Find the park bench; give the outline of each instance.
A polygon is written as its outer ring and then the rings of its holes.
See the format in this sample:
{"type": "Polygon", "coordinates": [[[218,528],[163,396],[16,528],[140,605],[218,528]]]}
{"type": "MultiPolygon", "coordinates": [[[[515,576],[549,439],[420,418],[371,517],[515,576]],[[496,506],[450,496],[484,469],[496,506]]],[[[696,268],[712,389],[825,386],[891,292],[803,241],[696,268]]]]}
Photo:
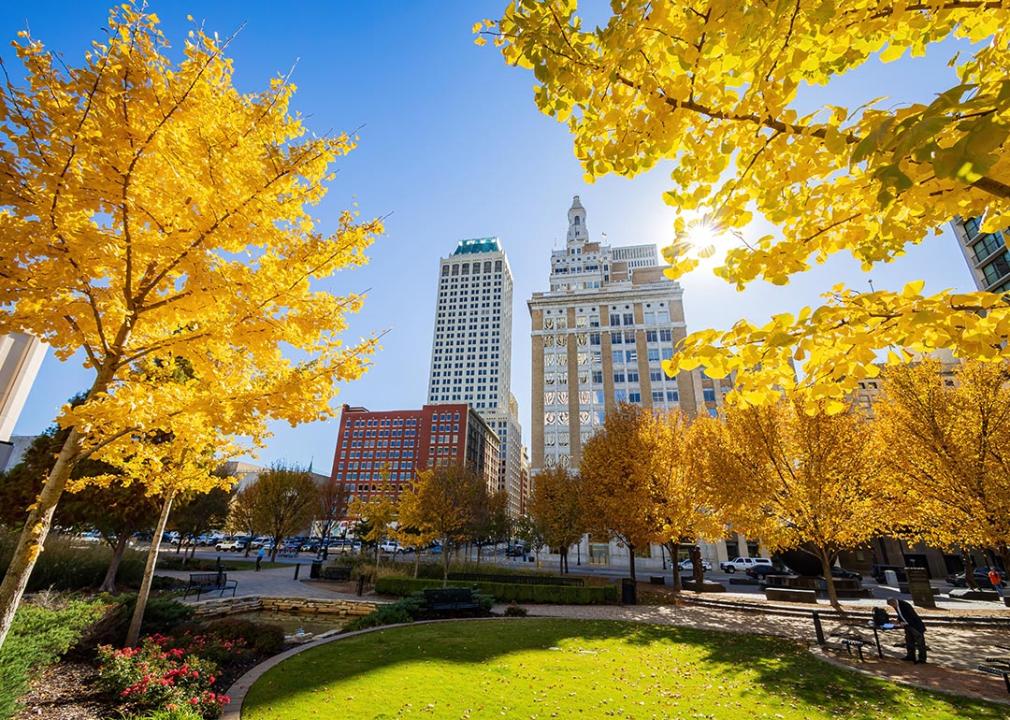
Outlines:
{"type": "Polygon", "coordinates": [[[341,581],[349,581],[351,578],[351,567],[340,565],[332,566],[323,567],[321,573],[322,578],[326,580],[341,581]]]}
{"type": "Polygon", "coordinates": [[[428,610],[434,612],[460,611],[480,610],[480,604],[474,596],[473,590],[468,588],[442,588],[438,589],[430,588],[424,590],[425,605],[428,610]]]}
{"type": "Polygon", "coordinates": [[[870,641],[859,636],[843,630],[831,633],[829,637],[838,642],[839,645],[844,648],[850,657],[854,648],[857,651],[860,662],[864,662],[863,647],[867,645],[873,645],[870,641]]]}
{"type": "Polygon", "coordinates": [[[227,580],[227,574],[222,572],[213,572],[209,573],[191,573],[184,594],[185,600],[192,591],[196,593],[197,601],[202,593],[207,592],[220,591],[219,596],[223,597],[223,593],[228,590],[232,590],[232,595],[234,598],[237,588],[237,580],[227,580]]]}
{"type": "Polygon", "coordinates": [[[986,657],[983,664],[977,666],[978,671],[991,675],[1002,677],[1007,688],[1008,693],[1010,693],[1010,661],[1004,658],[992,657],[986,657]]]}
{"type": "Polygon", "coordinates": [[[784,588],[768,587],[765,591],[766,599],[773,600],[816,604],[817,600],[817,592],[813,590],[790,588],[784,588]]]}

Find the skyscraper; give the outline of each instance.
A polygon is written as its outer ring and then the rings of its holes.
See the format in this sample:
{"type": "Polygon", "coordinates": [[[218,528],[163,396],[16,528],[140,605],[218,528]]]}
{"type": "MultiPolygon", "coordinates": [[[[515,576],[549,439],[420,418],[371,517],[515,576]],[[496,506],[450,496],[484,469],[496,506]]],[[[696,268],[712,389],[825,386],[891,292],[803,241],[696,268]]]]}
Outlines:
{"type": "Polygon", "coordinates": [[[977,288],[988,292],[1010,292],[1010,250],[1006,246],[1004,232],[982,233],[980,229],[981,223],[980,218],[961,219],[957,218],[951,221],[951,225],[968,265],[977,288]]]}
{"type": "Polygon", "coordinates": [[[428,404],[465,403],[475,409],[496,432],[500,441],[501,470],[496,489],[508,492],[510,510],[517,515],[520,509],[521,486],[520,473],[521,451],[521,430],[518,418],[518,404],[511,391],[512,300],[513,282],[507,258],[496,237],[461,240],[451,255],[441,259],[430,368],[428,404]]]}
{"type": "Polygon", "coordinates": [[[0,441],[7,441],[10,437],[45,355],[47,346],[36,338],[26,334],[15,333],[7,335],[0,335],[0,441]]]}
{"type": "Polygon", "coordinates": [[[612,247],[591,239],[586,221],[587,213],[576,195],[568,212],[568,230],[565,248],[551,252],[550,292],[534,293],[528,304],[532,322],[532,425],[531,472],[555,466],[578,467],[582,446],[603,423],[606,412],[622,401],[657,409],[681,409],[690,415],[700,411],[715,412],[730,384],[704,377],[697,371],[667,378],[660,363],[672,357],[675,343],[686,335],[681,285],[664,277],[655,244],[612,247]]]}

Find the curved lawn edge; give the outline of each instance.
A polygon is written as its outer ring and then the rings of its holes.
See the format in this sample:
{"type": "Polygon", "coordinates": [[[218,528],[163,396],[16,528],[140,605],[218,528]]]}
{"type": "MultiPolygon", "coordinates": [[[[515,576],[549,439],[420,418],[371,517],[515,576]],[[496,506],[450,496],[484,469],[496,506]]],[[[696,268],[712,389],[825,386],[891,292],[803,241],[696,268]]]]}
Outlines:
{"type": "MultiPolygon", "coordinates": [[[[333,642],[380,631],[443,623],[509,621],[524,620],[558,620],[593,621],[582,618],[548,617],[531,615],[523,618],[497,616],[474,618],[451,618],[392,624],[343,633],[337,631],[271,657],[252,668],[240,677],[227,691],[231,701],[224,707],[220,720],[240,720],[244,702],[253,685],[270,670],[292,657],[306,651],[318,648],[333,642]]],[[[963,692],[935,687],[909,680],[876,674],[870,670],[849,665],[826,654],[816,644],[807,646],[808,653],[826,664],[882,682],[911,688],[929,693],[934,693],[950,697],[1010,706],[1010,699],[993,698],[970,691],[963,692]]],[[[622,619],[607,622],[659,626],[664,625],[644,620],[622,619]]],[[[773,637],[757,633],[743,633],[760,637],[773,637]]]]}
{"type": "Polygon", "coordinates": [[[825,653],[817,644],[809,646],[810,654],[819,660],[835,667],[844,669],[861,675],[879,680],[909,687],[932,693],[936,693],[959,698],[965,698],[985,702],[1010,706],[1010,698],[998,698],[985,695],[970,690],[958,691],[946,688],[941,688],[911,680],[876,674],[868,669],[848,664],[825,653]]]}
{"type": "Polygon", "coordinates": [[[478,618],[454,618],[419,621],[386,625],[345,633],[335,632],[270,657],[249,670],[230,686],[226,693],[230,698],[229,704],[224,707],[220,720],[241,720],[242,706],[250,689],[263,675],[277,665],[292,657],[308,650],[317,648],[336,641],[385,630],[437,623],[478,622],[514,620],[522,618],[488,617],[478,618]]]}

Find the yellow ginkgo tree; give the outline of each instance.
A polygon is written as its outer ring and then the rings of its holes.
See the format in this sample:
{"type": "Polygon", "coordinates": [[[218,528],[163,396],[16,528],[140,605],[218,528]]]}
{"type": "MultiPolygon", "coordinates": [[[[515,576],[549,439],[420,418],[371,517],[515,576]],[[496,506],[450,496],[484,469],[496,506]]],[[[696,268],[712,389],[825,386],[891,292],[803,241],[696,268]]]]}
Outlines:
{"type": "Polygon", "coordinates": [[[907,499],[906,536],[941,547],[972,551],[995,551],[1006,568],[1010,568],[1010,370],[1005,364],[970,362],[958,366],[951,377],[941,373],[938,361],[927,359],[912,365],[889,369],[885,377],[883,400],[874,405],[876,431],[880,440],[882,471],[907,499]]]}
{"type": "Polygon", "coordinates": [[[840,551],[860,547],[879,535],[887,535],[905,510],[900,486],[892,485],[881,471],[869,420],[855,409],[842,413],[806,412],[796,398],[781,398],[778,403],[752,407],[736,404],[727,407],[723,421],[702,422],[694,437],[694,448],[703,464],[710,494],[722,518],[737,531],[762,540],[771,550],[799,549],[818,559],[831,605],[839,607],[831,569],[840,551]]]}
{"type": "MultiPolygon", "coordinates": [[[[70,431],[26,524],[0,589],[0,643],[5,637],[73,465],[88,455],[122,468],[126,475],[158,485],[157,475],[143,472],[147,464],[162,462],[151,435],[169,434],[175,443],[201,453],[233,438],[261,444],[271,418],[297,423],[329,417],[337,382],[357,378],[366,367],[375,338],[345,346],[339,336],[364,298],[325,292],[317,282],[340,269],[365,263],[364,251],[382,229],[379,221],[361,222],[344,210],[325,232],[312,212],[326,192],[334,161],[354,148],[354,138],[312,136],[289,105],[296,87],[285,78],[276,78],[261,92],[239,92],[233,84],[233,62],[226,56],[227,42],[195,28],[178,48],[170,49],[154,15],[123,4],[110,13],[108,31],[78,65],[67,65],[25,32],[13,46],[25,70],[20,86],[8,79],[0,105],[0,334],[25,331],[45,340],[64,361],[78,354],[94,376],[85,403],[63,411],[57,421],[70,431]],[[185,377],[167,383],[151,368],[181,369],[185,377]]],[[[219,483],[207,470],[186,485],[192,489],[219,483]]]]}
{"type": "MultiPolygon", "coordinates": [[[[665,251],[674,278],[698,265],[691,221],[742,240],[715,272],[738,289],[757,279],[779,284],[838,253],[849,253],[866,268],[892,260],[954,217],[982,217],[985,232],[1010,226],[1010,6],[1001,2],[822,0],[735,2],[724,0],[628,0],[614,4],[599,26],[590,26],[578,15],[576,0],[514,0],[499,19],[475,24],[479,45],[492,37],[507,62],[534,71],[536,106],[568,126],[588,181],[611,173],[631,177],[672,160],[671,186],[663,199],[678,210],[675,243],[665,251]],[[936,45],[950,37],[973,42],[970,54],[957,64],[958,84],[912,104],[898,105],[884,98],[856,108],[829,104],[802,116],[793,104],[802,85],[822,85],[863,65],[880,51],[883,61],[946,51],[936,45]],[[744,238],[744,231],[755,218],[765,220],[773,231],[758,238],[744,238]]],[[[671,373],[703,366],[713,378],[735,373],[738,396],[751,403],[775,401],[776,389],[797,386],[792,362],[802,363],[801,391],[809,411],[828,398],[835,413],[861,379],[877,375],[876,352],[894,346],[890,362],[908,360],[907,354],[949,346],[958,356],[991,359],[1010,353],[1010,307],[998,294],[979,293],[924,295],[921,282],[896,291],[857,292],[841,285],[827,290],[822,306],[774,316],[761,324],[741,320],[725,331],[703,330],[688,336],[666,369],[671,373]]]]}

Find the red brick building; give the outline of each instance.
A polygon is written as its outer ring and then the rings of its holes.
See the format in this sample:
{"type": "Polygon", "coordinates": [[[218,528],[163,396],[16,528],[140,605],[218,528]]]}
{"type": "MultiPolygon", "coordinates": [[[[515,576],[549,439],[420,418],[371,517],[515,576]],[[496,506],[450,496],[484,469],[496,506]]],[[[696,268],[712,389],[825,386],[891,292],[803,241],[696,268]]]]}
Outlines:
{"type": "Polygon", "coordinates": [[[498,436],[477,413],[465,404],[424,405],[420,410],[371,411],[364,407],[343,405],[331,476],[347,487],[349,499],[366,499],[391,487],[395,496],[413,480],[417,471],[436,466],[466,464],[485,479],[489,489],[497,489],[499,472],[500,449],[498,436]]]}

